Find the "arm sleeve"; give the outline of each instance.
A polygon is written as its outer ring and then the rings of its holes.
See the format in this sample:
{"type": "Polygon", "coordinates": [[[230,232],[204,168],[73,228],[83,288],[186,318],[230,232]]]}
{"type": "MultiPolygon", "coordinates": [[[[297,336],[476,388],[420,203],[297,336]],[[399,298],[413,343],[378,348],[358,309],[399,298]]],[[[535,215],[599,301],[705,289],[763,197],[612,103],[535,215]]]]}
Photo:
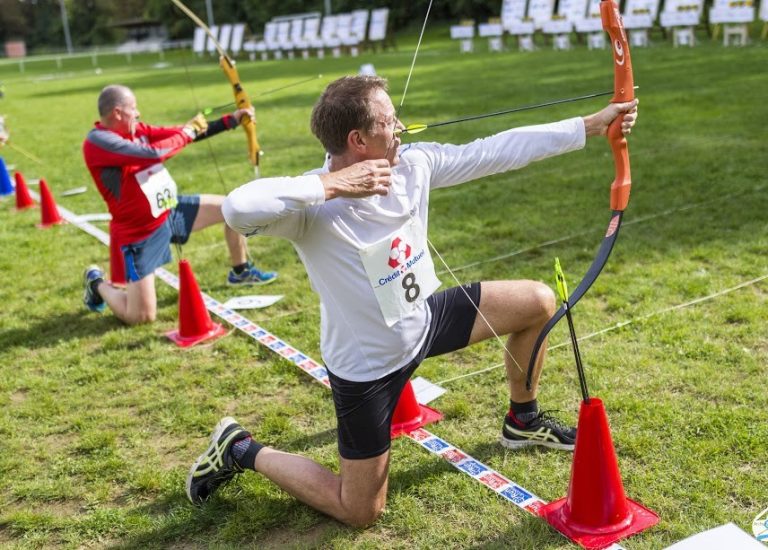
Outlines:
{"type": "Polygon", "coordinates": [[[486,176],[521,168],[533,162],[583,148],[586,140],[583,118],[578,117],[550,124],[530,126],[513,129],[463,145],[447,145],[426,144],[424,151],[432,169],[431,188],[448,187],[486,176]]]}
{"type": "Polygon", "coordinates": [[[325,189],[318,175],[309,176],[266,178],[252,181],[232,191],[226,198],[222,206],[222,210],[226,223],[234,230],[246,236],[261,234],[283,237],[292,240],[297,240],[303,235],[309,224],[309,208],[325,203],[325,189]]]}
{"type": "Polygon", "coordinates": [[[236,128],[239,124],[233,115],[229,114],[217,120],[209,122],[207,131],[197,136],[194,140],[196,142],[206,139],[224,131],[236,128]]]}
{"type": "Polygon", "coordinates": [[[162,128],[155,134],[155,128],[150,128],[148,134],[150,144],[138,143],[124,138],[114,132],[103,130],[92,130],[88,135],[86,142],[98,149],[98,154],[89,155],[88,164],[94,166],[113,166],[144,165],[149,166],[165,160],[180,152],[191,140],[179,129],[162,128]],[[161,135],[166,136],[161,139],[151,140],[161,135]]]}

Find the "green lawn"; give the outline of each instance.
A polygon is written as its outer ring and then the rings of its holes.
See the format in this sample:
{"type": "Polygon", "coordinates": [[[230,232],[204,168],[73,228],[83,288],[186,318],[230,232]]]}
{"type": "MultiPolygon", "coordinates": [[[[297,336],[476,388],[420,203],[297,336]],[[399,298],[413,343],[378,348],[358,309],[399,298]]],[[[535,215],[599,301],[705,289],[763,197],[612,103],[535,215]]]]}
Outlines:
{"type": "MultiPolygon", "coordinates": [[[[573,548],[554,531],[406,439],[393,442],[389,504],[380,522],[365,531],[349,529],[306,507],[251,472],[200,510],[187,503],[183,488],[186,472],[221,415],[233,414],[262,441],[336,467],[335,420],[330,393],[289,362],[238,333],[187,351],[172,346],[162,334],[177,324],[176,292],[159,282],[159,319],[155,325],[127,329],[111,315],[88,314],[81,304],[81,271],[87,263],[107,263],[107,248],[71,225],[38,231],[39,211],[14,212],[12,197],[0,200],[0,482],[0,547],[199,548],[356,547],[573,548]]],[[[765,466],[768,461],[768,401],[764,384],[768,359],[768,283],[763,281],[672,312],[650,315],[767,274],[766,123],[766,43],[736,49],[706,42],[690,50],[661,44],[632,52],[642,116],[630,142],[634,188],[619,241],[605,271],[574,311],[577,330],[582,336],[627,320],[648,317],[580,344],[592,393],[605,401],[627,494],[661,514],[660,525],[625,542],[627,548],[657,549],[730,520],[751,533],[751,520],[767,506],[765,466]]],[[[606,142],[595,138],[586,149],[512,173],[437,192],[432,197],[430,238],[452,268],[463,281],[531,277],[552,283],[552,262],[559,255],[573,289],[593,258],[609,219],[608,192],[614,168],[606,142]]],[[[143,119],[154,124],[177,123],[231,98],[217,63],[176,52],[155,69],[156,57],[102,58],[98,75],[88,58],[56,64],[0,65],[6,96],[0,104],[15,143],[44,160],[39,166],[8,147],[0,152],[29,178],[45,177],[61,205],[79,214],[106,211],[81,160],[81,142],[94,120],[97,91],[115,81],[135,89],[143,119]],[[86,184],[86,194],[62,198],[62,191],[86,184]]],[[[460,55],[441,29],[426,36],[402,113],[405,123],[430,122],[612,88],[613,77],[609,50],[488,54],[460,55]]],[[[264,176],[296,174],[321,164],[323,151],[308,130],[309,112],[323,84],[370,61],[388,79],[398,104],[416,40],[401,40],[399,51],[351,58],[238,64],[256,105],[264,176]],[[319,81],[260,98],[257,93],[322,73],[319,81]]],[[[565,495],[572,455],[554,451],[508,452],[496,443],[507,402],[503,369],[497,368],[444,383],[449,392],[433,403],[446,418],[429,429],[548,501],[565,495]]],[[[286,295],[277,305],[245,315],[319,360],[317,302],[292,246],[276,239],[255,239],[249,247],[259,265],[280,271],[280,279],[264,291],[286,295]]],[[[224,193],[251,178],[240,130],[187,150],[167,164],[183,191],[224,193]]],[[[604,105],[601,99],[426,131],[418,139],[459,143],[515,126],[586,114],[604,105]]],[[[219,227],[195,235],[183,250],[204,292],[224,301],[237,293],[225,285],[227,257],[219,227]]],[[[570,347],[552,350],[543,376],[540,401],[575,423],[580,396],[570,347]]],[[[426,362],[417,373],[437,383],[499,364],[502,356],[497,343],[491,342],[426,362]]],[[[552,332],[553,345],[568,340],[564,324],[552,332]]]]}

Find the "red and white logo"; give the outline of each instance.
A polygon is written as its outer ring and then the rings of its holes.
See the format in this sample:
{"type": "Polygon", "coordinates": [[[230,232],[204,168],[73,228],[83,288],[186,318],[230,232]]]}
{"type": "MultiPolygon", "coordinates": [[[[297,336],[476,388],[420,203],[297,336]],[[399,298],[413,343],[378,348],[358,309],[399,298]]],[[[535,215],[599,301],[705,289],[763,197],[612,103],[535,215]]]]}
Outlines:
{"type": "Polygon", "coordinates": [[[388,265],[394,269],[405,263],[405,262],[411,255],[411,246],[403,241],[399,236],[392,240],[388,261],[388,265]]]}

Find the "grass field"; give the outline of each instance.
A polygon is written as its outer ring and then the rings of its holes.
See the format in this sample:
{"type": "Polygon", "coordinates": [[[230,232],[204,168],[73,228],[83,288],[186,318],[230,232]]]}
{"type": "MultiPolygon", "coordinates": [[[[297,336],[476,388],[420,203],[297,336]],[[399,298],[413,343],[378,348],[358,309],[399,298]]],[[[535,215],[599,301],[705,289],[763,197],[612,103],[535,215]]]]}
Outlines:
{"type": "MultiPolygon", "coordinates": [[[[81,271],[87,263],[107,263],[107,248],[70,225],[38,231],[39,210],[14,212],[12,197],[0,201],[0,484],[0,547],[220,548],[351,547],[572,548],[562,536],[405,439],[393,442],[389,503],[379,523],[364,531],[349,529],[297,502],[252,472],[200,510],[187,503],[183,485],[188,467],[204,446],[212,425],[224,414],[234,415],[262,441],[336,467],[335,420],[330,393],[290,363],[238,334],[190,350],[178,350],[161,334],[177,325],[176,291],[158,282],[159,318],[155,325],[127,329],[110,314],[89,314],[81,304],[81,271]]],[[[768,274],[766,199],[766,45],[724,49],[720,44],[705,43],[690,50],[663,45],[632,52],[642,115],[630,141],[634,187],[621,238],[602,276],[574,311],[577,330],[583,336],[631,319],[637,321],[581,343],[591,392],[605,400],[627,494],[661,514],[660,525],[625,542],[627,549],[658,549],[697,532],[732,520],[749,533],[752,519],[766,506],[768,315],[768,282],[761,281],[684,308],[660,312],[768,274]]],[[[432,194],[430,238],[462,281],[528,277],[551,282],[553,258],[559,256],[573,288],[592,260],[609,218],[608,191],[614,168],[606,142],[594,138],[584,150],[513,172],[432,194]]],[[[129,66],[106,60],[97,75],[88,59],[56,65],[0,66],[7,94],[0,104],[15,143],[43,159],[42,166],[7,148],[0,152],[29,178],[45,176],[60,204],[80,214],[106,211],[81,160],[81,142],[95,119],[95,99],[102,86],[116,81],[135,88],[143,118],[154,125],[187,121],[198,109],[230,100],[228,87],[215,62],[176,53],[158,70],[155,58],[134,58],[129,66]],[[88,185],[86,194],[61,198],[62,190],[88,185]]],[[[405,123],[435,121],[611,88],[613,80],[608,50],[460,55],[441,29],[426,36],[402,114],[405,123]]],[[[565,495],[572,455],[554,451],[509,452],[496,443],[507,401],[503,371],[499,346],[493,342],[426,362],[417,373],[449,389],[434,405],[446,418],[431,430],[547,500],[565,495]]],[[[415,42],[403,39],[398,52],[339,59],[239,64],[241,75],[256,104],[265,176],[296,174],[320,164],[324,152],[308,131],[308,114],[323,84],[370,61],[389,82],[398,103],[415,42]],[[257,93],[320,73],[319,81],[260,98],[257,93]]],[[[280,271],[280,279],[264,292],[286,295],[277,305],[245,315],[319,360],[317,300],[289,243],[257,238],[249,247],[259,265],[280,271]]],[[[224,193],[249,180],[243,135],[238,131],[188,149],[167,164],[183,191],[224,193]]],[[[605,101],[594,100],[424,132],[419,139],[459,143],[514,126],[549,121],[596,111],[605,101]]],[[[236,293],[224,284],[228,263],[219,227],[196,234],[183,250],[205,292],[223,301],[236,293]]],[[[540,402],[575,423],[580,396],[570,347],[552,350],[542,380],[540,402]]],[[[549,340],[555,345],[568,339],[561,325],[549,340]]]]}

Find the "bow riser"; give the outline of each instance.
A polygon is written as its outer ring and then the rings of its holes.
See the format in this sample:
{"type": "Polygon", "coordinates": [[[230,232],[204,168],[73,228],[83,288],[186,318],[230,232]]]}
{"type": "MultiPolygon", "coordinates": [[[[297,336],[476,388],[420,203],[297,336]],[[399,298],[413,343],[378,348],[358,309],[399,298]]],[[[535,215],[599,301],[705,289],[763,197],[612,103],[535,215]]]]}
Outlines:
{"type": "MultiPolygon", "coordinates": [[[[634,84],[631,59],[627,38],[622,19],[617,6],[613,0],[602,0],[600,6],[603,29],[608,33],[611,41],[614,60],[614,95],[611,102],[617,103],[634,100],[634,84]]],[[[621,130],[622,117],[618,117],[609,127],[607,135],[613,153],[615,168],[615,179],[611,186],[611,192],[610,205],[612,210],[623,211],[628,204],[631,186],[631,177],[629,157],[627,142],[621,130]]]]}
{"type": "MultiPolygon", "coordinates": [[[[220,66],[230,82],[232,86],[236,107],[239,109],[245,109],[252,106],[250,98],[241,85],[239,75],[234,62],[229,57],[223,56],[220,59],[220,66]]],[[[261,149],[257,139],[255,123],[251,118],[246,116],[242,118],[240,122],[245,132],[248,144],[248,149],[249,159],[254,168],[258,168],[261,149]]]]}

